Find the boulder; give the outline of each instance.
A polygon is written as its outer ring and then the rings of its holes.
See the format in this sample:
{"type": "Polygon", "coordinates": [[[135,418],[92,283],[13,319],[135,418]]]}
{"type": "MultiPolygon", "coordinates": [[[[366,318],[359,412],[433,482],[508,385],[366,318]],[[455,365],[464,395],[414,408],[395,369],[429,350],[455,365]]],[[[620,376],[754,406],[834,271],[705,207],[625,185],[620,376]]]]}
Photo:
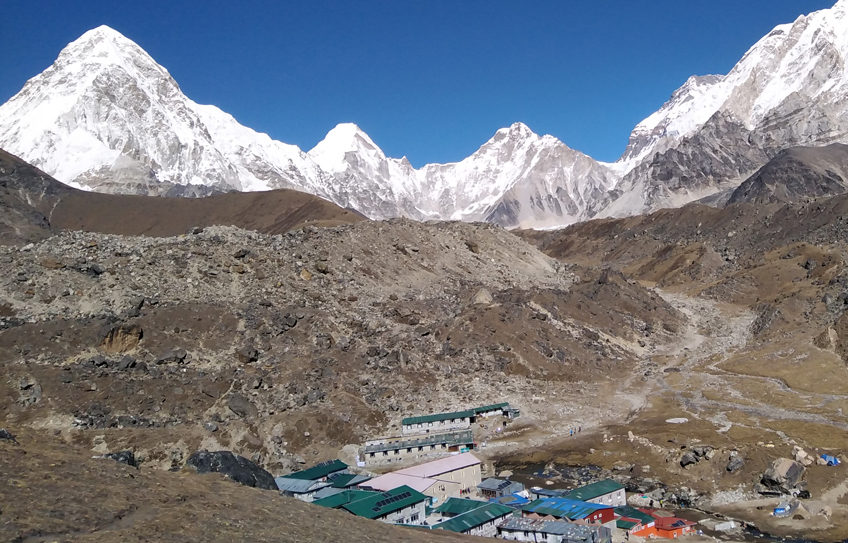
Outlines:
{"type": "Polygon", "coordinates": [[[211,472],[220,473],[233,480],[244,485],[269,490],[277,490],[278,488],[271,474],[246,458],[236,455],[229,451],[210,452],[203,450],[194,453],[188,458],[186,465],[192,466],[199,473],[207,473],[211,472]]]}
{"type": "Polygon", "coordinates": [[[19,403],[24,406],[28,406],[37,403],[42,399],[43,393],[41,385],[32,376],[25,376],[20,379],[18,384],[19,390],[19,403]]]}
{"type": "Polygon", "coordinates": [[[257,361],[259,357],[259,351],[255,348],[251,346],[244,346],[236,351],[236,355],[239,361],[243,364],[251,363],[257,361]]]}
{"type": "Polygon", "coordinates": [[[679,462],[681,467],[686,467],[690,465],[698,463],[699,457],[695,453],[691,451],[686,451],[682,456],[679,462]]]}
{"type": "Polygon", "coordinates": [[[764,473],[760,481],[762,485],[771,490],[789,494],[797,488],[803,477],[805,472],[805,467],[800,463],[788,458],[777,458],[772,464],[764,473]]]}
{"type": "Polygon", "coordinates": [[[132,451],[128,450],[113,452],[102,455],[100,458],[109,459],[128,465],[132,467],[138,467],[136,460],[132,451]]]}
{"type": "Polygon", "coordinates": [[[0,439],[4,440],[8,440],[16,444],[18,444],[18,443],[15,436],[8,431],[8,430],[4,428],[0,428],[0,439]]]}
{"type": "Polygon", "coordinates": [[[180,364],[185,362],[187,357],[187,352],[183,349],[173,349],[162,354],[156,361],[157,364],[177,363],[180,364]]]}
{"type": "Polygon", "coordinates": [[[255,406],[244,396],[240,394],[234,394],[229,397],[228,404],[229,409],[238,416],[242,418],[255,418],[258,416],[258,412],[255,406]]]}
{"type": "Polygon", "coordinates": [[[471,301],[475,305],[490,305],[495,301],[489,289],[482,288],[476,292],[471,301]]]}
{"type": "Polygon", "coordinates": [[[744,467],[745,462],[743,457],[738,454],[734,452],[730,456],[726,467],[726,471],[733,473],[744,467]]]}

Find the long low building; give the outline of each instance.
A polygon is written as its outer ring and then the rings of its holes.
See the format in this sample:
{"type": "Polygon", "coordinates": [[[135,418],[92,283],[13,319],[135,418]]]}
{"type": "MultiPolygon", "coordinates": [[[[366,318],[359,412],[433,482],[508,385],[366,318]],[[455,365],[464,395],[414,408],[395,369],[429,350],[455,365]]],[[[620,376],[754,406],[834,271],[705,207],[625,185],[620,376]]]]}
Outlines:
{"type": "Polygon", "coordinates": [[[567,520],[573,522],[581,522],[591,524],[607,524],[614,525],[615,516],[613,507],[564,498],[548,498],[534,501],[522,507],[522,516],[529,518],[548,520],[567,520]]]}
{"type": "Polygon", "coordinates": [[[365,445],[361,451],[361,455],[366,464],[375,464],[406,460],[415,457],[444,453],[463,452],[474,448],[473,434],[469,429],[461,431],[430,434],[415,438],[397,439],[388,439],[373,441],[365,445]]]}
{"type": "Polygon", "coordinates": [[[498,526],[498,537],[506,540],[539,543],[612,543],[612,533],[609,528],[602,526],[579,525],[564,521],[548,521],[525,518],[510,517],[498,526]]]}
{"type": "Polygon", "coordinates": [[[515,418],[519,416],[519,410],[510,406],[508,402],[503,402],[460,411],[448,412],[409,417],[402,419],[402,435],[408,435],[444,432],[450,430],[468,428],[480,417],[500,416],[499,415],[515,418]]]}

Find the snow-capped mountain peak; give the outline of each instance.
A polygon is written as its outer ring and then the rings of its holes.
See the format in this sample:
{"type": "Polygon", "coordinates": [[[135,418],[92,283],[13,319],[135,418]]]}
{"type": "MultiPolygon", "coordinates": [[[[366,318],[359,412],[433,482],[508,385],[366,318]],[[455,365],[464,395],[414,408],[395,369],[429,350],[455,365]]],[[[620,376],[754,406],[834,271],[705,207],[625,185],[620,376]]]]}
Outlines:
{"type": "Polygon", "coordinates": [[[308,152],[309,157],[313,160],[325,171],[336,173],[344,171],[350,166],[346,160],[347,153],[357,153],[363,155],[368,155],[371,160],[381,161],[387,158],[379,147],[372,141],[370,137],[355,124],[351,123],[340,123],[328,132],[324,139],[308,152]]]}
{"type": "Polygon", "coordinates": [[[239,124],[232,116],[211,105],[198,105],[184,95],[171,75],[135,43],[106,25],[90,30],[64,48],[53,65],[26,83],[21,91],[0,108],[0,146],[65,182],[104,192],[200,193],[206,190],[256,190],[294,188],[313,193],[377,219],[402,216],[420,219],[489,220],[506,226],[553,227],[601,215],[625,215],[683,203],[709,195],[737,183],[785,147],[848,141],[848,0],[840,0],[830,9],[812,13],[777,27],[751,47],[727,75],[691,76],[660,109],[635,126],[626,153],[614,164],[600,163],[549,135],[538,135],[520,121],[498,130],[470,156],[457,162],[413,168],[408,160],[388,157],[355,123],[339,123],[308,153],[239,124]]]}

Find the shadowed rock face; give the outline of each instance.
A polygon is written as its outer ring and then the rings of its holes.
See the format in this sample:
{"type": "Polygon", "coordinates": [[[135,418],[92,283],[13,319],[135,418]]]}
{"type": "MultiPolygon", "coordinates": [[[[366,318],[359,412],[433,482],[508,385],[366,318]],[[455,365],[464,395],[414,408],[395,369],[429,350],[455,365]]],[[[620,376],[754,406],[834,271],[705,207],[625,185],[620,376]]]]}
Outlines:
{"type": "Polygon", "coordinates": [[[743,202],[767,204],[772,203],[787,203],[815,197],[832,196],[848,192],[848,145],[840,144],[833,144],[825,147],[797,147],[781,152],[740,185],[730,196],[729,204],[743,202]]]}
{"type": "Polygon", "coordinates": [[[200,473],[207,473],[211,472],[220,473],[237,482],[244,485],[269,490],[277,490],[277,486],[271,474],[245,458],[226,451],[209,452],[205,451],[198,451],[189,457],[187,464],[193,467],[200,473]]]}

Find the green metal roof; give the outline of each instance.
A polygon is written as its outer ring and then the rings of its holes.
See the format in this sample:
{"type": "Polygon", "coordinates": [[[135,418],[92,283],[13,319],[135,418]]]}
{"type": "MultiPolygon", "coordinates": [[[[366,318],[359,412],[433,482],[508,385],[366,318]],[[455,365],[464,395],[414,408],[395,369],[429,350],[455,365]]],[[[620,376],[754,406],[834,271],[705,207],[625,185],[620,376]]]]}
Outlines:
{"type": "Polygon", "coordinates": [[[650,515],[630,506],[620,506],[614,508],[615,513],[620,516],[639,520],[646,525],[654,521],[654,518],[650,515]]]}
{"type": "Polygon", "coordinates": [[[489,502],[460,498],[454,498],[452,497],[436,508],[435,511],[445,516],[456,515],[460,515],[467,512],[481,507],[487,504],[489,502]]]}
{"type": "Polygon", "coordinates": [[[473,409],[474,413],[477,414],[484,412],[497,410],[498,409],[502,409],[509,406],[509,402],[500,403],[479,407],[473,409]]]}
{"type": "Polygon", "coordinates": [[[342,492],[320,499],[314,501],[313,504],[332,509],[337,509],[347,504],[378,494],[377,492],[360,490],[347,490],[342,492]]]}
{"type": "Polygon", "coordinates": [[[475,414],[474,410],[464,410],[455,412],[439,413],[428,415],[410,417],[402,419],[402,425],[422,424],[425,423],[456,419],[467,418],[473,417],[475,414]]]}
{"type": "Polygon", "coordinates": [[[500,504],[489,503],[482,506],[435,525],[434,524],[433,529],[440,529],[460,533],[465,532],[492,520],[511,514],[515,511],[511,508],[500,504]]]}
{"type": "Polygon", "coordinates": [[[641,523],[637,521],[632,521],[620,519],[616,520],[616,527],[625,530],[629,530],[641,523]]]}
{"type": "Polygon", "coordinates": [[[334,461],[323,462],[305,470],[300,471],[285,475],[282,477],[289,478],[311,480],[316,480],[325,477],[331,473],[344,470],[348,468],[348,465],[339,460],[332,460],[334,461]]]}
{"type": "Polygon", "coordinates": [[[585,501],[593,499],[624,488],[620,483],[610,479],[607,479],[594,483],[569,491],[564,497],[581,501],[585,501]]]}
{"type": "Polygon", "coordinates": [[[340,506],[344,509],[358,516],[370,519],[378,518],[399,510],[414,504],[428,500],[430,499],[421,493],[416,491],[408,486],[404,485],[386,492],[380,493],[340,506]]]}
{"type": "Polygon", "coordinates": [[[366,481],[371,480],[370,476],[355,474],[341,474],[330,477],[330,481],[335,488],[347,488],[366,481]]]}

